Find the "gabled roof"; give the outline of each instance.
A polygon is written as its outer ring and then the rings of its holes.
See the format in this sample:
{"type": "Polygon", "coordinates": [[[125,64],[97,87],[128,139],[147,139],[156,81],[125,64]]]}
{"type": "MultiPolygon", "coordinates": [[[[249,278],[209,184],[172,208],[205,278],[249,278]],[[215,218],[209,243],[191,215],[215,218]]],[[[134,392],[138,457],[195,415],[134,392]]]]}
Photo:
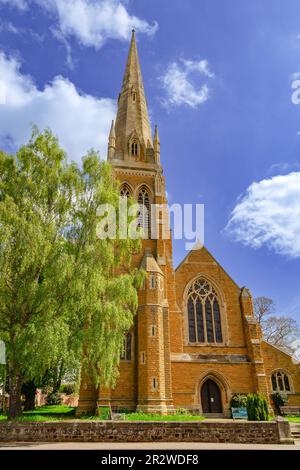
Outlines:
{"type": "Polygon", "coordinates": [[[296,364],[300,364],[300,361],[296,359],[293,355],[284,350],[283,348],[276,346],[269,342],[263,339],[262,341],[268,345],[279,351],[287,356],[291,358],[295,365],[296,364]]]}
{"type": "Polygon", "coordinates": [[[150,251],[146,250],[141,263],[140,267],[146,271],[147,272],[157,272],[163,275],[163,273],[159,266],[158,265],[153,255],[150,251]]]}
{"type": "MultiPolygon", "coordinates": [[[[240,291],[241,289],[241,288],[232,278],[225,270],[221,265],[211,253],[204,245],[200,250],[204,250],[213,260],[224,273],[224,274],[230,278],[230,279],[240,291]]],[[[183,264],[184,264],[188,257],[192,254],[194,250],[190,250],[184,258],[175,269],[176,272],[183,264]]]]}

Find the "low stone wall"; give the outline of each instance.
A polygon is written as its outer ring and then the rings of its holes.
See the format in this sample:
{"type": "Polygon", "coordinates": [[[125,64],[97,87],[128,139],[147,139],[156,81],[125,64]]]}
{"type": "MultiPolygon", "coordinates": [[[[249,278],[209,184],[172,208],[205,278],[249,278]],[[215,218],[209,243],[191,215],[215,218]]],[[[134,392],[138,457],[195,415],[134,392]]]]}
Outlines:
{"type": "Polygon", "coordinates": [[[283,420],[271,422],[211,422],[207,421],[199,422],[145,422],[103,421],[89,421],[76,420],[72,421],[42,422],[0,422],[0,441],[45,442],[149,442],[157,441],[166,442],[217,442],[240,443],[293,443],[289,423],[283,420]]]}

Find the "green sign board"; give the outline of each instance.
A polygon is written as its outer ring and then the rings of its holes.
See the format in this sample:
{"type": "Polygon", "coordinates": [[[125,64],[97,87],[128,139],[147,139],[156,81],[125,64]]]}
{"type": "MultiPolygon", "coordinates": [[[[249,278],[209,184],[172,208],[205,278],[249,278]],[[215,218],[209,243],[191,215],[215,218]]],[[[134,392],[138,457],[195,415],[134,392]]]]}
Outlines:
{"type": "Polygon", "coordinates": [[[247,408],[243,407],[239,407],[241,408],[231,408],[232,416],[233,419],[247,419],[248,417],[247,412],[247,408]]]}

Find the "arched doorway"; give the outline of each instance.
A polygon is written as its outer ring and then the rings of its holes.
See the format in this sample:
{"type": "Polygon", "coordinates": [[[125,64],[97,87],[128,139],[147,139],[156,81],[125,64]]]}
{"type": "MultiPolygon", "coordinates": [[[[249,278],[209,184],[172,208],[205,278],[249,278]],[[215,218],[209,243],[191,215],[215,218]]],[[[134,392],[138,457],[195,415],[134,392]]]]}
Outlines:
{"type": "Polygon", "coordinates": [[[201,396],[202,412],[205,414],[213,413],[218,414],[222,413],[222,408],[221,393],[218,385],[213,380],[209,379],[203,383],[201,390],[201,396]]]}

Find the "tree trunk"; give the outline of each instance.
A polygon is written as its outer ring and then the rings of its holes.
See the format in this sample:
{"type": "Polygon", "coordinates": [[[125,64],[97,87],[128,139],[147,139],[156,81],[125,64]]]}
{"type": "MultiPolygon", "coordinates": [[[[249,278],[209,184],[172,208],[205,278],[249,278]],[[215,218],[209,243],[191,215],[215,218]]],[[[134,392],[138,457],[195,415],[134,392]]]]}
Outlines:
{"type": "Polygon", "coordinates": [[[9,372],[9,418],[13,419],[22,416],[21,390],[22,388],[22,378],[21,374],[11,369],[9,372]]]}
{"type": "Polygon", "coordinates": [[[56,393],[59,392],[61,386],[62,380],[64,373],[64,362],[62,361],[57,367],[57,373],[55,378],[54,379],[53,389],[52,393],[56,393]]]}
{"type": "Polygon", "coordinates": [[[26,382],[22,387],[22,392],[25,396],[24,411],[33,411],[35,408],[35,398],[37,387],[36,388],[34,381],[29,381],[31,382],[26,382]]]}

